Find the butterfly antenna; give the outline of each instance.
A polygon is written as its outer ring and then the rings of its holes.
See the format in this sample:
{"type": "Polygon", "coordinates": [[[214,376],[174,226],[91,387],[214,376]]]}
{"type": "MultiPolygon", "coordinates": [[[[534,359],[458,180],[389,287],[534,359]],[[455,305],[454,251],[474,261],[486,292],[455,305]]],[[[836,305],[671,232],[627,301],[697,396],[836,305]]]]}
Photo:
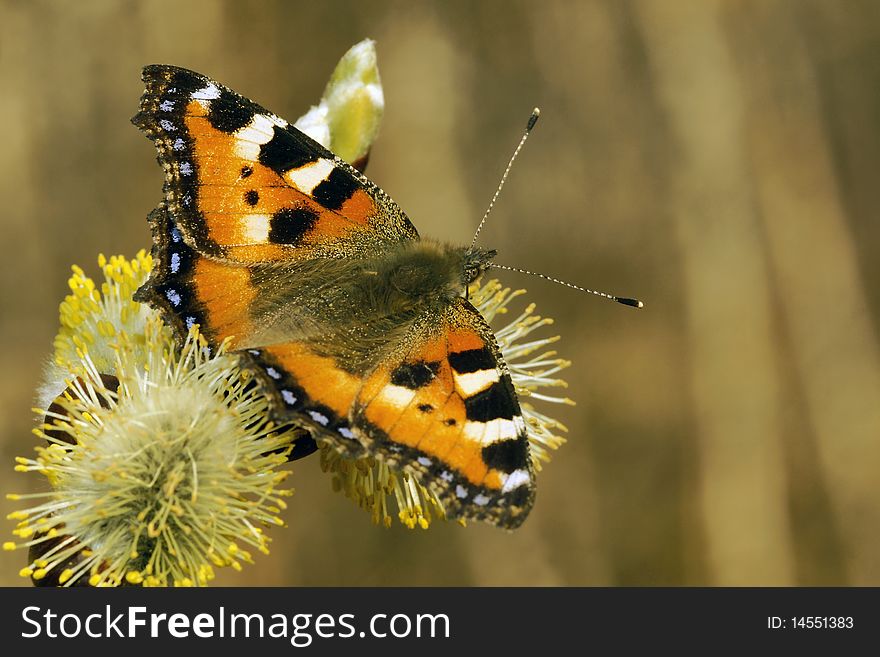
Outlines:
{"type": "Polygon", "coordinates": [[[621,297],[603,292],[592,290],[579,286],[539,273],[527,270],[494,263],[489,263],[486,267],[517,272],[534,276],[583,292],[598,296],[625,305],[641,309],[645,305],[640,300],[632,298],[621,297]]]}
{"type": "Polygon", "coordinates": [[[540,109],[536,107],[530,116],[524,133],[510,159],[497,188],[476,230],[471,245],[471,249],[475,245],[482,228],[494,205],[497,200],[504,185],[514,162],[526,141],[531,131],[535,125],[540,115],[540,109]]]}

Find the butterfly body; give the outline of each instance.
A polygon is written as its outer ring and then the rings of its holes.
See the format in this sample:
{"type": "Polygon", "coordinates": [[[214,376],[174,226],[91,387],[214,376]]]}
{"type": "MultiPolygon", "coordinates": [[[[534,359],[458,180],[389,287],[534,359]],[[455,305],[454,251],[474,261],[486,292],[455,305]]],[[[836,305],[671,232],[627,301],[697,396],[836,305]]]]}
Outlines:
{"type": "Polygon", "coordinates": [[[526,517],[534,501],[534,476],[526,430],[510,374],[487,322],[466,298],[468,286],[479,278],[496,252],[423,240],[398,205],[364,176],[279,117],[201,74],[169,66],[150,66],[143,71],[146,88],[135,123],[155,142],[166,177],[164,202],[150,215],[156,262],[151,278],[135,297],[158,308],[181,337],[195,323],[214,345],[226,339],[261,383],[278,420],[304,426],[312,436],[293,451],[302,456],[323,440],[350,457],[370,455],[414,476],[438,495],[449,516],[482,520],[514,528],[526,517]]]}
{"type": "Polygon", "coordinates": [[[470,261],[463,249],[433,242],[419,240],[394,245],[371,257],[313,260],[285,265],[267,265],[253,268],[252,280],[261,293],[251,308],[263,330],[250,338],[264,344],[268,334],[306,337],[344,329],[362,333],[368,342],[374,333],[377,339],[405,329],[422,313],[435,313],[465,293],[466,285],[464,263],[470,261]]]}

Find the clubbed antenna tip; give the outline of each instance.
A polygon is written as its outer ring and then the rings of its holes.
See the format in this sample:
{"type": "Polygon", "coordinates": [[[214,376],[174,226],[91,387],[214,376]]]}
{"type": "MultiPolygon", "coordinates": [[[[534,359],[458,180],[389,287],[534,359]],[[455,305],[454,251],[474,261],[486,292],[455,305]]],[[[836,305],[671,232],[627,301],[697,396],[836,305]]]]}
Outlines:
{"type": "Polygon", "coordinates": [[[643,308],[644,306],[643,302],[637,299],[620,297],[615,297],[615,300],[619,303],[636,308],[643,308]]]}
{"type": "Polygon", "coordinates": [[[528,121],[526,131],[528,132],[532,130],[536,123],[540,115],[540,108],[536,107],[533,111],[528,121]]]}

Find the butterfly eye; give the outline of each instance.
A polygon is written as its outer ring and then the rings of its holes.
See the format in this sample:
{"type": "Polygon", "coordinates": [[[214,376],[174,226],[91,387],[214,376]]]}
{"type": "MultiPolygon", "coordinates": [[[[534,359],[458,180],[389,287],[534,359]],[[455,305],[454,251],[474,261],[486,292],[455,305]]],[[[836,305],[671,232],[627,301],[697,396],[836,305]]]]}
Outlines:
{"type": "Polygon", "coordinates": [[[465,270],[465,278],[468,285],[476,281],[480,274],[480,269],[477,267],[467,267],[465,270]]]}

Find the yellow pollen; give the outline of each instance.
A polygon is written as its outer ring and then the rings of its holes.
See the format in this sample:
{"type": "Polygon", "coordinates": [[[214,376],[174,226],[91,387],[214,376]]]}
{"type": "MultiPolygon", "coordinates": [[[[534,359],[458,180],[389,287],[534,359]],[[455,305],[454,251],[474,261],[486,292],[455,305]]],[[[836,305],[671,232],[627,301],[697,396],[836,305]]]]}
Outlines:
{"type": "Polygon", "coordinates": [[[125,576],[125,580],[130,584],[139,584],[144,581],[144,577],[140,572],[136,571],[128,571],[125,576]]]}

